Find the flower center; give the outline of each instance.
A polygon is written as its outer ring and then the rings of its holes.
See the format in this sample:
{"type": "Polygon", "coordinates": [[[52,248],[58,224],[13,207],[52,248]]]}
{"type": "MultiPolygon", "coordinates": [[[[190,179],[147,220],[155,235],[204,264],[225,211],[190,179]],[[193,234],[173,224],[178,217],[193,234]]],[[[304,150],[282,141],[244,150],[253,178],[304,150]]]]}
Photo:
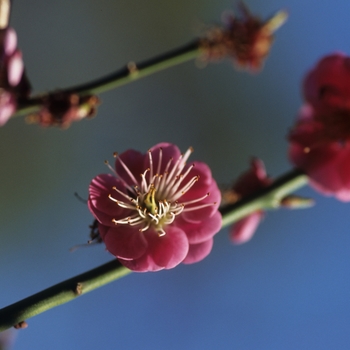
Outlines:
{"type": "MultiPolygon", "coordinates": [[[[211,194],[207,193],[203,196],[190,201],[182,202],[180,200],[183,195],[188,192],[199,179],[199,175],[189,176],[194,167],[194,164],[186,168],[186,162],[193,150],[191,148],[175,162],[173,158],[170,159],[161,174],[161,169],[163,164],[162,153],[162,148],[159,149],[158,167],[155,172],[153,162],[152,151],[149,151],[149,159],[150,167],[141,174],[139,182],[134,176],[130,170],[120,157],[117,159],[120,163],[133,183],[131,186],[124,183],[127,191],[122,191],[115,187],[112,189],[122,196],[123,200],[117,199],[110,193],[108,197],[120,207],[129,211],[129,216],[118,218],[113,218],[113,222],[117,225],[121,225],[140,226],[139,231],[142,232],[152,228],[156,230],[161,237],[166,234],[164,228],[168,225],[172,224],[177,216],[186,211],[197,210],[217,203],[199,203],[211,194]]],[[[108,165],[119,179],[118,173],[108,165]]]]}
{"type": "Polygon", "coordinates": [[[146,211],[154,215],[157,214],[158,210],[158,208],[157,203],[155,197],[156,190],[153,185],[145,196],[144,201],[144,205],[146,209],[146,211]]]}

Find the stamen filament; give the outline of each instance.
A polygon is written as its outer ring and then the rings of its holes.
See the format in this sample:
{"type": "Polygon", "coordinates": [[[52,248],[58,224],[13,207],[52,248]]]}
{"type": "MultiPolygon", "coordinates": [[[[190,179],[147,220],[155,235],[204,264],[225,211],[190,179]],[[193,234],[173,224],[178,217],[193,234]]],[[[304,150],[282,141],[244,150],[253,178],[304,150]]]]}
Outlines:
{"type": "Polygon", "coordinates": [[[113,168],[112,167],[109,163],[108,160],[105,160],[104,162],[105,164],[113,174],[117,177],[118,177],[118,175],[115,169],[113,168]]]}
{"type": "Polygon", "coordinates": [[[182,169],[179,166],[179,165],[181,161],[182,155],[176,162],[174,166],[170,172],[166,184],[168,188],[169,184],[173,179],[175,177],[180,174],[182,169]]]}
{"type": "Polygon", "coordinates": [[[185,207],[183,211],[186,212],[192,211],[200,209],[211,206],[216,204],[216,202],[211,202],[213,203],[209,203],[194,207],[188,208],[189,207],[185,207]]]}
{"type": "Polygon", "coordinates": [[[147,168],[143,174],[141,174],[142,181],[141,182],[141,190],[144,192],[148,192],[149,190],[149,185],[147,184],[146,177],[146,173],[151,170],[148,167],[148,170],[147,168]]]}
{"type": "Polygon", "coordinates": [[[120,194],[125,198],[132,202],[136,201],[135,200],[135,199],[129,196],[123,192],[118,189],[118,188],[114,186],[111,188],[120,194]]]}
{"type": "Polygon", "coordinates": [[[195,177],[191,179],[188,183],[179,190],[178,190],[177,194],[174,194],[173,198],[176,200],[186,193],[199,179],[199,176],[195,176],[195,177]]]}
{"type": "Polygon", "coordinates": [[[149,230],[150,224],[149,222],[146,226],[139,230],[141,232],[143,232],[147,230],[148,228],[149,230]]]}
{"type": "Polygon", "coordinates": [[[159,219],[156,217],[157,216],[150,213],[148,213],[148,216],[152,218],[154,222],[155,221],[157,225],[159,223],[159,219]]]}
{"type": "Polygon", "coordinates": [[[134,183],[136,186],[138,183],[134,176],[130,170],[127,166],[122,160],[121,158],[116,155],[117,161],[121,162],[120,163],[123,167],[130,178],[134,183]]]}
{"type": "Polygon", "coordinates": [[[166,235],[166,232],[164,230],[160,229],[158,231],[158,236],[161,237],[166,235]]]}
{"type": "Polygon", "coordinates": [[[203,200],[209,196],[210,196],[210,193],[209,192],[207,193],[203,196],[199,198],[189,201],[185,202],[182,203],[182,205],[186,206],[190,204],[196,203],[203,200]]]}
{"type": "Polygon", "coordinates": [[[149,181],[152,182],[153,174],[153,162],[152,153],[150,149],[148,152],[149,156],[150,168],[149,181]]]}
{"type": "MultiPolygon", "coordinates": [[[[185,173],[179,176],[177,183],[170,187],[169,195],[171,198],[178,189],[180,185],[184,180],[185,178],[194,167],[196,165],[192,164],[187,170],[185,173]]],[[[179,192],[181,192],[180,190],[179,192]]]]}
{"type": "Polygon", "coordinates": [[[159,151],[159,157],[158,161],[157,174],[160,174],[161,167],[162,161],[162,148],[160,148],[159,151]]]}

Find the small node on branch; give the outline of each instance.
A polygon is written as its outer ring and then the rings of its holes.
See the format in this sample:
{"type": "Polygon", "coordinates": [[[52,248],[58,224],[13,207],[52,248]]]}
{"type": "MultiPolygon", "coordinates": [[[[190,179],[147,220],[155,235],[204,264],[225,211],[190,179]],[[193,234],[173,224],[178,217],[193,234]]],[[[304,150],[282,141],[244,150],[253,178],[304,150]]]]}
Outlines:
{"type": "Polygon", "coordinates": [[[134,76],[138,74],[138,70],[137,66],[135,62],[132,61],[127,64],[127,68],[130,74],[130,75],[134,76]]]}
{"type": "Polygon", "coordinates": [[[24,329],[28,327],[28,325],[26,321],[22,321],[12,327],[16,328],[14,329],[24,329]]]}
{"type": "Polygon", "coordinates": [[[308,208],[312,207],[315,203],[314,199],[310,198],[307,198],[295,195],[288,195],[281,200],[280,203],[281,206],[291,209],[301,209],[308,208]]]}
{"type": "Polygon", "coordinates": [[[82,292],[83,287],[82,283],[78,282],[80,283],[77,283],[75,290],[75,294],[79,296],[81,295],[83,291],[82,292]]]}

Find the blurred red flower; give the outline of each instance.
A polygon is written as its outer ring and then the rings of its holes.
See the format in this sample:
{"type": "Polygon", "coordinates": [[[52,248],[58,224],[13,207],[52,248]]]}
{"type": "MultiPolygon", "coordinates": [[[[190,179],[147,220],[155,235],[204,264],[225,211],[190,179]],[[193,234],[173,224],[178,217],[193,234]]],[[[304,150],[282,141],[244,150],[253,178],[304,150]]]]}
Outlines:
{"type": "MultiPolygon", "coordinates": [[[[250,195],[268,186],[272,183],[272,179],[267,176],[263,161],[257,158],[253,158],[251,162],[251,168],[241,176],[233,186],[232,191],[236,194],[239,199],[250,195]]],[[[264,215],[264,211],[260,210],[250,214],[244,218],[236,222],[230,229],[230,238],[233,243],[238,244],[244,243],[250,240],[254,234],[260,222],[264,215]]]]}

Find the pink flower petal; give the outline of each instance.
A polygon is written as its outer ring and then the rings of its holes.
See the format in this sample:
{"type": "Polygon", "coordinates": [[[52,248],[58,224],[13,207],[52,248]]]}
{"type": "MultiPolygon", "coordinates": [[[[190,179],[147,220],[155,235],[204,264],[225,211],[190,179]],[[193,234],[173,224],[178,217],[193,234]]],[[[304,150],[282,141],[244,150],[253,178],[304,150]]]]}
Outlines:
{"type": "MultiPolygon", "coordinates": [[[[264,164],[259,158],[252,158],[250,169],[241,175],[232,187],[234,193],[237,194],[243,198],[249,196],[255,192],[263,189],[271,184],[273,180],[267,176],[264,164]]],[[[234,243],[239,244],[244,243],[251,239],[260,222],[263,215],[263,211],[257,211],[240,220],[231,226],[230,231],[230,238],[234,243]]]]}
{"type": "Polygon", "coordinates": [[[6,31],[5,37],[4,40],[4,51],[5,55],[10,56],[15,50],[17,46],[17,36],[15,30],[12,28],[8,28],[6,31]]]}
{"type": "Polygon", "coordinates": [[[119,225],[114,228],[109,227],[99,224],[99,231],[108,251],[115,256],[119,258],[126,259],[136,259],[144,254],[148,246],[148,244],[144,236],[141,232],[135,230],[129,226],[119,225]]]}
{"type": "MultiPolygon", "coordinates": [[[[334,141],[326,135],[328,131],[324,125],[319,121],[315,121],[310,117],[303,119],[303,114],[300,121],[292,131],[289,137],[291,142],[289,149],[289,157],[293,164],[308,175],[311,186],[324,195],[333,195],[337,198],[343,201],[350,201],[350,168],[349,164],[350,158],[350,144],[347,142],[340,142],[334,141]]],[[[316,114],[315,110],[312,110],[312,118],[316,114]]]]}
{"type": "Polygon", "coordinates": [[[138,272],[154,272],[159,271],[164,269],[164,267],[159,266],[155,263],[150,255],[145,254],[141,257],[133,260],[130,260],[118,259],[123,265],[133,271],[138,272]]]}
{"type": "Polygon", "coordinates": [[[150,254],[153,260],[156,264],[165,268],[165,269],[169,269],[174,267],[181,263],[186,256],[188,252],[188,248],[189,246],[187,237],[185,233],[182,229],[175,227],[169,226],[165,228],[166,234],[163,236],[159,237],[157,233],[152,234],[147,232],[145,235],[148,243],[149,244],[150,254]]]}
{"type": "Polygon", "coordinates": [[[299,145],[292,145],[290,148],[290,157],[295,164],[299,164],[301,168],[310,176],[310,184],[318,191],[326,195],[333,195],[337,198],[343,201],[350,201],[350,147],[332,143],[316,148],[305,154],[299,145]]]}
{"type": "Polygon", "coordinates": [[[149,248],[146,254],[137,259],[134,259],[130,261],[119,259],[123,265],[134,271],[140,272],[153,271],[158,271],[162,269],[169,269],[174,267],[181,263],[186,256],[188,252],[189,245],[185,233],[180,229],[168,226],[166,235],[159,237],[157,233],[153,232],[148,232],[145,236],[149,245],[149,248]]]}
{"type": "Polygon", "coordinates": [[[216,233],[220,231],[222,224],[222,219],[221,215],[218,211],[210,217],[203,218],[201,222],[195,223],[189,222],[181,218],[181,217],[177,219],[176,224],[183,229],[186,233],[190,244],[196,244],[201,243],[213,237],[216,233]]]}
{"type": "Polygon", "coordinates": [[[89,208],[98,220],[105,225],[112,226],[116,225],[111,220],[121,216],[126,217],[130,214],[130,210],[122,208],[115,202],[108,197],[110,193],[111,196],[117,200],[124,200],[123,196],[113,189],[114,186],[123,192],[126,193],[125,187],[120,180],[111,175],[107,174],[101,174],[93,179],[90,185],[89,191],[90,193],[88,204],[89,208]]]}
{"type": "Polygon", "coordinates": [[[322,58],[313,69],[309,72],[304,81],[304,94],[307,101],[315,107],[325,107],[350,108],[350,58],[343,53],[337,52],[322,58]]]}
{"type": "Polygon", "coordinates": [[[184,264],[190,264],[195,263],[204,259],[211,252],[213,244],[213,238],[198,244],[190,244],[189,249],[188,255],[186,257],[183,261],[184,264]]]}
{"type": "Polygon", "coordinates": [[[20,51],[17,50],[13,55],[9,58],[7,71],[8,77],[8,81],[11,86],[17,86],[19,83],[21,79],[23,74],[24,66],[22,59],[22,55],[20,51]]]}
{"type": "Polygon", "coordinates": [[[257,158],[253,158],[251,162],[251,166],[249,170],[242,174],[238,179],[233,186],[234,191],[241,196],[245,197],[259,190],[264,188],[273,182],[267,175],[264,164],[261,160],[257,158]]]}
{"type": "Polygon", "coordinates": [[[230,230],[230,237],[233,243],[237,244],[241,244],[246,242],[250,240],[254,234],[263,216],[263,211],[257,211],[240,220],[233,225],[230,230]]]}

